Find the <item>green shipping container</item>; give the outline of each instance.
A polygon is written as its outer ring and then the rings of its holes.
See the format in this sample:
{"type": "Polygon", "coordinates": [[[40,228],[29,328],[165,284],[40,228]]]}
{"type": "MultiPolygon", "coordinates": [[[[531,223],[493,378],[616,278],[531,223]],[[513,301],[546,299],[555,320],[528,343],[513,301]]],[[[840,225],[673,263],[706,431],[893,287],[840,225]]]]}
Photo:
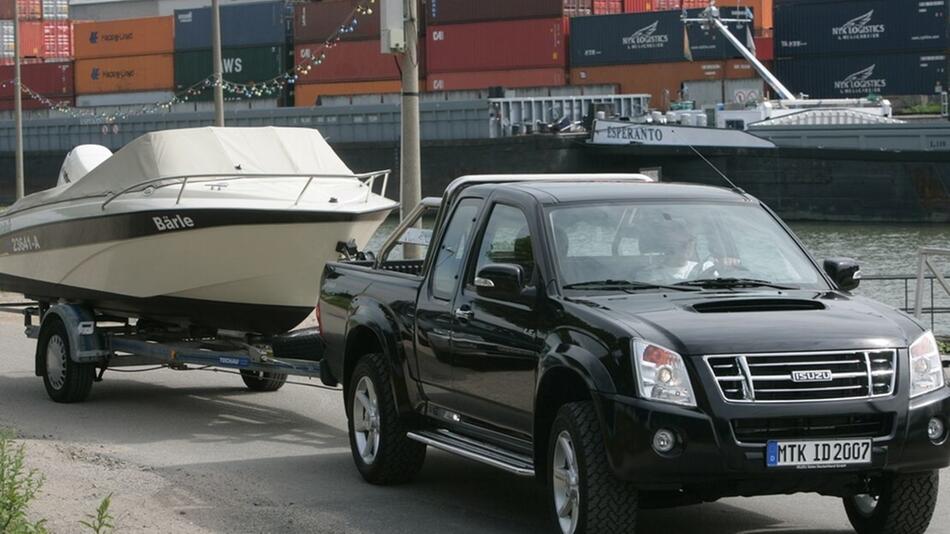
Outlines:
{"type": "MultiPolygon", "coordinates": [[[[223,75],[225,81],[243,84],[258,83],[270,80],[286,72],[286,54],[284,46],[225,48],[222,51],[223,75]]],[[[181,92],[210,76],[213,71],[212,49],[180,51],[174,53],[174,72],[176,92],[181,92]]],[[[213,99],[213,91],[209,86],[199,94],[189,97],[189,100],[201,100],[205,101],[213,99]]],[[[247,96],[235,94],[226,90],[224,95],[226,100],[245,99],[247,96]]],[[[252,97],[255,98],[279,98],[283,95],[271,93],[252,97]]]]}

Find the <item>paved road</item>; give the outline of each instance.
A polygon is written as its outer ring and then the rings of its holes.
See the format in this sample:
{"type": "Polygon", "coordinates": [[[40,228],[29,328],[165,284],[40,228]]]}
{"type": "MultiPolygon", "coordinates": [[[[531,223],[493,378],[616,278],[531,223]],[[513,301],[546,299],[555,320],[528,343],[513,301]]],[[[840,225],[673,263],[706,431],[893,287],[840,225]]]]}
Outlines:
{"type": "MultiPolygon", "coordinates": [[[[166,483],[153,490],[156,504],[202,528],[222,532],[298,532],[519,533],[549,532],[543,492],[530,481],[439,453],[431,453],[422,474],[415,483],[397,488],[377,488],[361,482],[349,455],[340,393],[290,385],[273,394],[246,393],[237,377],[220,373],[159,371],[139,374],[106,373],[106,381],[95,385],[90,401],[79,405],[57,405],[47,400],[40,380],[32,375],[33,341],[25,340],[16,321],[0,321],[0,424],[17,428],[21,435],[70,444],[82,450],[107,450],[115,462],[140,468],[163,478],[166,483]]],[[[641,514],[642,534],[696,533],[711,534],[765,533],[814,534],[851,532],[838,500],[809,495],[728,500],[719,503],[641,514]]],[[[950,533],[950,479],[948,475],[942,484],[942,494],[932,533],[950,533]]]]}

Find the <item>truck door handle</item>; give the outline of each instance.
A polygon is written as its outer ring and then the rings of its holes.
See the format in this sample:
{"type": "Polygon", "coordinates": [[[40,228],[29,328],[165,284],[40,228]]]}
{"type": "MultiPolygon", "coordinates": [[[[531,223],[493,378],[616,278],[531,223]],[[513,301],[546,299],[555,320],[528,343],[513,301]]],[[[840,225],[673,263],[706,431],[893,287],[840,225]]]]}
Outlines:
{"type": "Polygon", "coordinates": [[[461,320],[471,320],[474,316],[474,311],[464,306],[454,310],[455,317],[461,320]]]}

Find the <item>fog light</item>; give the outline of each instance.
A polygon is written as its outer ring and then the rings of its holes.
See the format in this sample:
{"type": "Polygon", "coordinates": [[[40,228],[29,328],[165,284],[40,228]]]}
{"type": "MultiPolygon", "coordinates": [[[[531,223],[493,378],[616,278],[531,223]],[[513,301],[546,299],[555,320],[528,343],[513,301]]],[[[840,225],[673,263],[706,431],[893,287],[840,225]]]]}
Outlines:
{"type": "Polygon", "coordinates": [[[656,452],[663,454],[669,453],[676,447],[677,441],[675,433],[673,431],[666,429],[661,429],[656,432],[653,439],[653,447],[656,452]]]}
{"type": "Polygon", "coordinates": [[[945,426],[942,420],[935,417],[930,420],[928,426],[928,436],[932,442],[940,442],[945,436],[945,426]]]}

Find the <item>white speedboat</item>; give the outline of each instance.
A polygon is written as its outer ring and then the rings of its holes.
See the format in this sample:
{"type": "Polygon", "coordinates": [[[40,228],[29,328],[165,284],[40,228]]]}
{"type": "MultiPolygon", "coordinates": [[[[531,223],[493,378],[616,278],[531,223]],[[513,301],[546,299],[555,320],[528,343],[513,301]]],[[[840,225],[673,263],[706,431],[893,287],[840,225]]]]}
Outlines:
{"type": "Polygon", "coordinates": [[[353,240],[362,248],[397,203],[373,192],[377,188],[384,192],[389,171],[357,176],[339,158],[316,130],[291,128],[200,128],[157,132],[143,135],[112,155],[105,147],[80,145],[66,157],[57,187],[24,198],[0,214],[0,290],[21,293],[40,302],[80,301],[104,313],[189,326],[275,334],[292,329],[314,309],[323,263],[337,258],[337,242],[353,240]]]}

